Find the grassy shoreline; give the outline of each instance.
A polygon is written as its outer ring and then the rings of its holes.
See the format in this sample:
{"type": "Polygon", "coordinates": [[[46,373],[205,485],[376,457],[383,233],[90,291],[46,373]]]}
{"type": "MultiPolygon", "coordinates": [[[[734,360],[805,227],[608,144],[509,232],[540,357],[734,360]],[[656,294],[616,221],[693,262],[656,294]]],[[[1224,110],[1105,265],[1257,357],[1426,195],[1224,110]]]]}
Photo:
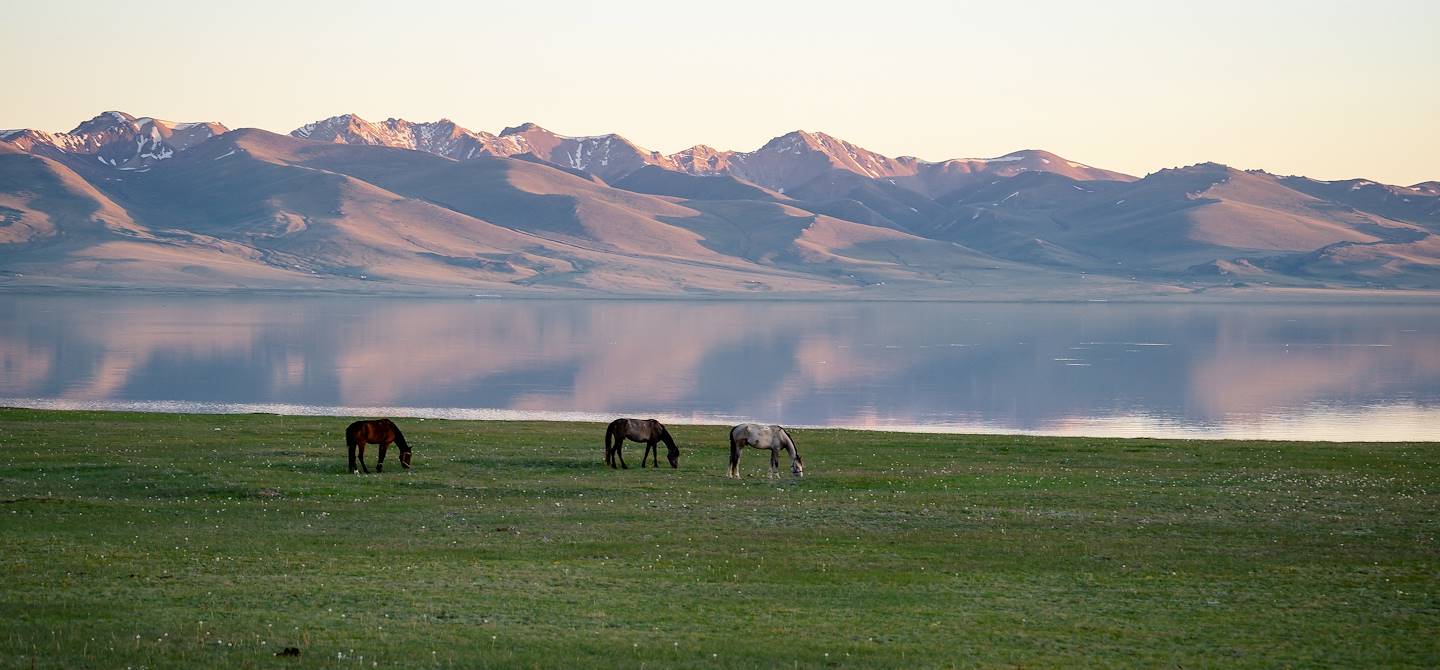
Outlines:
{"type": "Polygon", "coordinates": [[[681,469],[611,471],[601,466],[600,423],[401,420],[415,451],[415,470],[357,477],[344,472],[343,417],[156,414],[0,409],[0,565],[0,666],[300,667],[559,667],[1340,666],[1440,666],[1440,444],[1150,440],[796,430],[809,476],[769,480],[765,453],[747,453],[742,481],[725,480],[725,428],[680,425],[681,469]],[[287,645],[301,648],[300,658],[275,658],[287,645]]]}

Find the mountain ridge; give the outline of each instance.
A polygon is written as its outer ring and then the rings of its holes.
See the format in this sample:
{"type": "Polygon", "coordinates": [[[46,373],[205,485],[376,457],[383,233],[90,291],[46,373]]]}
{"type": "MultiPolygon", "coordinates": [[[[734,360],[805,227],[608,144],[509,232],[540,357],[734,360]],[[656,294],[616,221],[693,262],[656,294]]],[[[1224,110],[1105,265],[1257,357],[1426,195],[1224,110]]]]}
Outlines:
{"type": "Polygon", "coordinates": [[[958,174],[1011,174],[1027,170],[1055,171],[1079,178],[1133,180],[1132,176],[1071,161],[1041,150],[1022,150],[994,158],[960,158],[929,162],[910,156],[891,158],[822,132],[796,130],[777,136],[753,151],[720,150],[702,143],[671,155],[643,148],[616,133],[587,136],[572,136],[555,133],[531,121],[507,127],[496,134],[463,128],[446,119],[421,124],[393,118],[375,125],[354,114],[346,114],[301,126],[289,134],[302,139],[378,145],[415,149],[465,161],[480,155],[509,156],[530,152],[550,162],[592,172],[609,181],[620,179],[647,165],[698,175],[731,175],[773,190],[798,187],[828,166],[870,177],[902,178],[919,190],[936,191],[935,181],[950,187],[958,174]],[[455,132],[476,139],[483,149],[463,153],[430,147],[393,130],[397,126],[408,128],[453,127],[455,132]],[[811,166],[794,175],[795,169],[766,155],[788,152],[794,155],[808,155],[811,166]],[[391,132],[376,132],[379,126],[389,127],[391,132]]]}

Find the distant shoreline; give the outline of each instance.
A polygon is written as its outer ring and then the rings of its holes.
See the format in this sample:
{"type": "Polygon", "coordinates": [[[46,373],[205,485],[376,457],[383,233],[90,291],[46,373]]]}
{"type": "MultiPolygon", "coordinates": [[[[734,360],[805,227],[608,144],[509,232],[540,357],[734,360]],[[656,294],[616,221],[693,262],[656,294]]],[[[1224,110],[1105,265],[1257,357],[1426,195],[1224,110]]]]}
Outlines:
{"type": "Polygon", "coordinates": [[[206,298],[311,298],[544,301],[832,303],[836,302],[897,303],[1032,304],[1255,304],[1440,305],[1440,290],[1313,288],[1216,288],[1184,293],[1100,296],[1005,295],[949,296],[925,294],[854,295],[833,293],[776,293],[620,294],[576,291],[560,292],[486,290],[454,288],[419,290],[406,287],[362,292],[348,287],[291,289],[275,288],[173,288],[167,287],[19,285],[0,283],[0,296],[100,296],[206,298]]]}
{"type": "MultiPolygon", "coordinates": [[[[648,412],[600,412],[519,410],[483,408],[369,407],[324,406],[278,403],[223,403],[180,401],[84,401],[30,398],[0,398],[0,411],[19,410],[77,414],[90,413],[141,414],[172,417],[230,416],[251,414],[290,417],[313,417],[343,419],[386,417],[419,421],[433,420],[493,423],[604,424],[618,416],[642,416],[658,418],[671,425],[691,427],[722,427],[759,419],[720,415],[677,415],[648,412]]],[[[953,436],[1125,440],[1148,440],[1196,442],[1259,442],[1325,444],[1440,444],[1440,439],[1368,440],[1333,440],[1309,438],[1288,439],[1237,435],[1209,435],[1173,427],[1170,434],[1079,433],[1054,430],[1007,429],[993,426],[952,424],[922,425],[830,425],[786,424],[795,429],[895,435],[949,435],[953,436]]]]}

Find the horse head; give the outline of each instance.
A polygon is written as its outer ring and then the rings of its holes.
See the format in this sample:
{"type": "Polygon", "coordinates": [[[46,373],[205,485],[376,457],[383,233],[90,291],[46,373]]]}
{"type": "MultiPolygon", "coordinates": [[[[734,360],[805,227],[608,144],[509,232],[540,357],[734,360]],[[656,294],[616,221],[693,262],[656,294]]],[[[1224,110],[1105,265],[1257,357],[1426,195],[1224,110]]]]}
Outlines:
{"type": "Polygon", "coordinates": [[[396,443],[400,450],[400,460],[401,464],[404,469],[410,469],[411,465],[412,450],[402,433],[401,433],[397,426],[394,430],[394,435],[396,443]]]}

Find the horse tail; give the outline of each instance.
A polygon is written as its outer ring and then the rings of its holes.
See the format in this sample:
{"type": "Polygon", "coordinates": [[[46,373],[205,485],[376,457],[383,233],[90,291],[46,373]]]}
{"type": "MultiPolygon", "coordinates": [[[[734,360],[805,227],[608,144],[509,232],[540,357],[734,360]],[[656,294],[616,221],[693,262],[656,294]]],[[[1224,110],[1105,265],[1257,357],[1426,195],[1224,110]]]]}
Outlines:
{"type": "Polygon", "coordinates": [[[607,458],[612,449],[612,439],[618,434],[623,419],[616,419],[607,426],[604,442],[607,458]]]}
{"type": "Polygon", "coordinates": [[[357,421],[346,428],[345,436],[347,447],[349,468],[352,472],[356,470],[356,458],[357,436],[359,424],[357,421]]]}

